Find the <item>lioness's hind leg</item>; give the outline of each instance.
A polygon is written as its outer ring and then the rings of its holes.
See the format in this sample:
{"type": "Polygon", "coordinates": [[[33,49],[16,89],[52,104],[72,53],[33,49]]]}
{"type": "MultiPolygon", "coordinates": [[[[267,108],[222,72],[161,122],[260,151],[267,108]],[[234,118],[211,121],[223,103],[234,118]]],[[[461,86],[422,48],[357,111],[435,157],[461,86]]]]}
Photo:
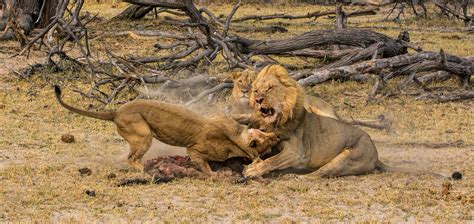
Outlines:
{"type": "Polygon", "coordinates": [[[138,117],[127,118],[128,122],[124,125],[118,125],[118,132],[129,144],[130,148],[130,152],[128,156],[128,161],[131,166],[143,171],[144,166],[140,161],[141,159],[151,146],[153,136],[152,135],[151,130],[145,120],[140,116],[138,117]]]}

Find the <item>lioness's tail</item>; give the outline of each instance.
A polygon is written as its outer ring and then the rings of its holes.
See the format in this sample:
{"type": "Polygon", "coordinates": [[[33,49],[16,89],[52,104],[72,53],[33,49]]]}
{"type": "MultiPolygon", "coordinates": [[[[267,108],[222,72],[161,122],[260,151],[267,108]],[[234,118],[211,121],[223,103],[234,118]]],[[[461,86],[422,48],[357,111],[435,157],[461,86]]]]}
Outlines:
{"type": "Polygon", "coordinates": [[[110,120],[110,121],[114,120],[115,114],[114,112],[95,112],[87,111],[72,107],[72,106],[66,104],[62,101],[61,96],[62,92],[59,86],[55,85],[54,84],[55,94],[56,98],[60,104],[61,105],[67,109],[73,112],[86,116],[98,119],[105,120],[110,120]]]}
{"type": "Polygon", "coordinates": [[[451,179],[451,177],[447,177],[443,175],[437,173],[431,172],[414,170],[401,168],[397,168],[388,166],[380,161],[377,161],[376,166],[376,170],[383,172],[388,172],[392,173],[394,172],[398,173],[417,174],[427,174],[432,175],[439,178],[451,179]]]}

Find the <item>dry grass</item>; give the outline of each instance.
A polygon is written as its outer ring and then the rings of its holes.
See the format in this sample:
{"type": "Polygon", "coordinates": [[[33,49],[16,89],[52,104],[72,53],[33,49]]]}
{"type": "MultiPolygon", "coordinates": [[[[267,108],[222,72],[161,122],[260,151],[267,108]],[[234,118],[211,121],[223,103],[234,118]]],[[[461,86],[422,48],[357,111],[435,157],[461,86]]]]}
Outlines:
{"type": "MultiPolygon", "coordinates": [[[[465,180],[453,182],[449,194],[443,193],[442,180],[426,175],[380,174],[313,181],[298,181],[275,177],[268,185],[255,181],[245,185],[233,184],[226,180],[203,180],[185,179],[166,184],[124,187],[115,187],[118,180],[142,175],[126,169],[123,156],[127,151],[126,144],[115,131],[113,124],[82,117],[64,110],[54,101],[50,83],[56,83],[84,88],[89,85],[85,73],[51,74],[44,72],[27,81],[17,81],[13,78],[1,78],[0,86],[0,222],[130,222],[134,221],[165,222],[205,222],[209,221],[284,222],[300,221],[315,222],[337,221],[386,222],[473,222],[474,196],[473,190],[474,158],[474,102],[440,103],[417,101],[407,97],[387,98],[366,106],[366,97],[346,96],[344,91],[363,95],[369,92],[371,84],[329,82],[307,90],[312,94],[320,96],[335,105],[343,117],[373,117],[383,114],[394,121],[394,132],[368,131],[377,144],[381,160],[393,166],[438,172],[447,175],[456,170],[463,172],[465,180]],[[466,143],[460,148],[426,148],[414,146],[407,143],[444,143],[462,140],[466,143]],[[61,134],[70,133],[76,137],[76,143],[67,144],[60,141],[61,134]],[[87,166],[93,171],[91,176],[81,177],[77,170],[87,166]],[[117,173],[117,179],[107,180],[108,173],[117,173]],[[95,198],[85,194],[85,190],[95,190],[95,198]]],[[[378,22],[381,16],[350,19],[350,26],[383,26],[389,29],[374,29],[395,37],[401,28],[411,30],[412,41],[430,50],[444,49],[450,53],[465,56],[474,54],[474,37],[462,32],[436,31],[462,27],[458,24],[442,20],[410,20],[400,24],[389,22],[378,22]]],[[[157,39],[137,40],[124,37],[103,36],[92,41],[94,49],[108,48],[122,55],[154,55],[153,46],[157,39]]],[[[292,12],[306,13],[328,7],[300,5],[280,7],[244,5],[235,16],[259,13],[292,12]]],[[[283,38],[312,29],[332,28],[331,21],[321,18],[316,21],[281,21],[290,24],[288,34],[272,34],[271,38],[283,38]]],[[[150,18],[144,22],[119,22],[94,26],[96,30],[125,30],[140,29],[144,24],[156,27],[161,23],[150,18]]],[[[23,64],[24,60],[7,58],[18,49],[15,42],[2,43],[0,73],[6,72],[2,68],[14,68],[23,64]]],[[[103,5],[86,5],[87,10],[109,18],[127,6],[121,3],[116,9],[103,5]]],[[[82,107],[96,103],[85,99],[70,91],[66,91],[66,101],[82,107]]],[[[226,14],[232,8],[227,5],[211,5],[209,9],[226,14]]],[[[213,69],[215,73],[225,72],[224,65],[217,63],[213,69]]],[[[246,34],[256,38],[269,38],[267,33],[246,34]]],[[[304,61],[279,58],[286,63],[309,63],[304,61]]],[[[30,61],[39,60],[40,53],[35,53],[30,61]]],[[[442,85],[453,87],[458,84],[453,81],[442,85]]],[[[162,147],[155,147],[153,151],[161,151],[162,147]]]]}

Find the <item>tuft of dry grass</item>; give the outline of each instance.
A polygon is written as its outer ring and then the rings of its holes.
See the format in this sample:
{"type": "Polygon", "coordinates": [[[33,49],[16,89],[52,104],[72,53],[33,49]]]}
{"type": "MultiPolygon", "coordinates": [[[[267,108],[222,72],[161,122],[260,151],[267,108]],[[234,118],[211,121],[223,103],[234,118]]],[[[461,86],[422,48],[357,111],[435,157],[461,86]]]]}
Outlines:
{"type": "MultiPolygon", "coordinates": [[[[206,180],[184,179],[165,184],[122,187],[115,187],[120,179],[144,176],[128,168],[122,156],[128,152],[126,144],[116,132],[113,124],[76,115],[61,108],[54,100],[51,84],[56,83],[66,87],[64,100],[81,108],[113,109],[117,106],[104,107],[69,90],[73,88],[87,89],[93,79],[81,72],[70,72],[55,74],[44,71],[27,80],[18,81],[12,76],[1,76],[0,84],[0,222],[210,222],[438,222],[443,223],[472,222],[474,218],[474,196],[473,192],[474,156],[474,101],[439,103],[429,101],[417,101],[405,96],[379,99],[374,103],[366,105],[366,97],[373,83],[362,84],[353,82],[329,82],[307,89],[308,93],[319,96],[336,106],[343,118],[373,118],[381,114],[394,122],[392,133],[365,129],[376,142],[381,160],[392,166],[440,173],[449,176],[454,170],[464,173],[463,181],[444,181],[428,175],[412,175],[392,173],[307,181],[284,177],[271,179],[269,184],[256,181],[243,185],[223,180],[206,180]],[[461,147],[437,148],[421,147],[411,143],[448,143],[459,140],[465,141],[461,147]],[[72,134],[75,138],[74,144],[61,141],[62,134],[72,134]],[[92,170],[91,176],[82,176],[78,170],[86,167],[92,170]],[[87,195],[86,191],[95,191],[95,196],[87,195]],[[107,178],[112,173],[117,174],[115,179],[107,178]],[[446,191],[447,182],[453,187],[446,191]]],[[[428,20],[408,19],[401,23],[379,22],[387,12],[383,11],[374,17],[349,18],[349,27],[368,27],[394,37],[403,29],[409,29],[412,41],[430,50],[444,49],[449,53],[465,56],[474,54],[473,36],[460,31],[462,24],[434,18],[428,20]]],[[[100,51],[106,47],[120,55],[157,55],[152,46],[158,41],[170,41],[154,38],[141,40],[104,34],[91,41],[93,51],[100,51]]],[[[333,21],[323,18],[315,20],[245,22],[246,26],[278,23],[286,23],[291,32],[283,34],[249,33],[240,35],[261,39],[289,37],[313,29],[331,29],[333,21]]],[[[120,21],[93,25],[92,33],[158,28],[177,32],[178,27],[164,26],[161,19],[147,18],[143,21],[120,21]]],[[[303,14],[312,11],[333,9],[325,6],[295,5],[277,6],[243,5],[235,16],[289,12],[303,14]]],[[[24,59],[8,58],[19,49],[15,42],[2,43],[0,54],[0,73],[24,65],[24,59]]],[[[125,8],[126,4],[118,3],[116,9],[104,4],[86,4],[85,10],[110,18],[125,8]]],[[[225,63],[218,61],[211,69],[213,75],[227,74],[225,63]]],[[[231,5],[210,5],[209,8],[219,14],[228,14],[231,5]]],[[[319,62],[276,57],[280,62],[302,64],[319,62]]],[[[27,61],[31,63],[43,60],[41,53],[35,52],[27,61]]],[[[451,81],[440,85],[452,88],[457,86],[456,79],[451,81]]],[[[218,108],[226,103],[226,99],[219,99],[218,108]]],[[[162,151],[164,146],[155,146],[154,151],[162,151]]],[[[134,96],[122,95],[123,100],[134,96]]],[[[346,11],[358,9],[347,6],[346,11]]]]}

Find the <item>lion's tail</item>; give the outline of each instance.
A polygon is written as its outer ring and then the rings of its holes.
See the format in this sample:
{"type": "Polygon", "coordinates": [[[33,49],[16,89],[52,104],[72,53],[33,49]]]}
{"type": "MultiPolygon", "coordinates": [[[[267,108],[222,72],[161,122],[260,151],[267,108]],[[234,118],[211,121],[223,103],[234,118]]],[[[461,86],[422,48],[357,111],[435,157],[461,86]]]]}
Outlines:
{"type": "Polygon", "coordinates": [[[86,116],[98,119],[105,120],[113,121],[115,117],[115,113],[113,112],[97,112],[87,111],[72,107],[72,106],[66,104],[62,101],[61,96],[62,92],[59,86],[55,85],[54,86],[55,94],[56,98],[60,104],[61,105],[65,108],[73,112],[86,116]]]}
{"type": "Polygon", "coordinates": [[[439,178],[450,179],[452,179],[451,178],[437,173],[424,171],[415,170],[400,168],[392,167],[385,164],[380,161],[377,161],[376,166],[376,170],[382,172],[398,173],[417,174],[427,174],[432,175],[439,178]]]}

